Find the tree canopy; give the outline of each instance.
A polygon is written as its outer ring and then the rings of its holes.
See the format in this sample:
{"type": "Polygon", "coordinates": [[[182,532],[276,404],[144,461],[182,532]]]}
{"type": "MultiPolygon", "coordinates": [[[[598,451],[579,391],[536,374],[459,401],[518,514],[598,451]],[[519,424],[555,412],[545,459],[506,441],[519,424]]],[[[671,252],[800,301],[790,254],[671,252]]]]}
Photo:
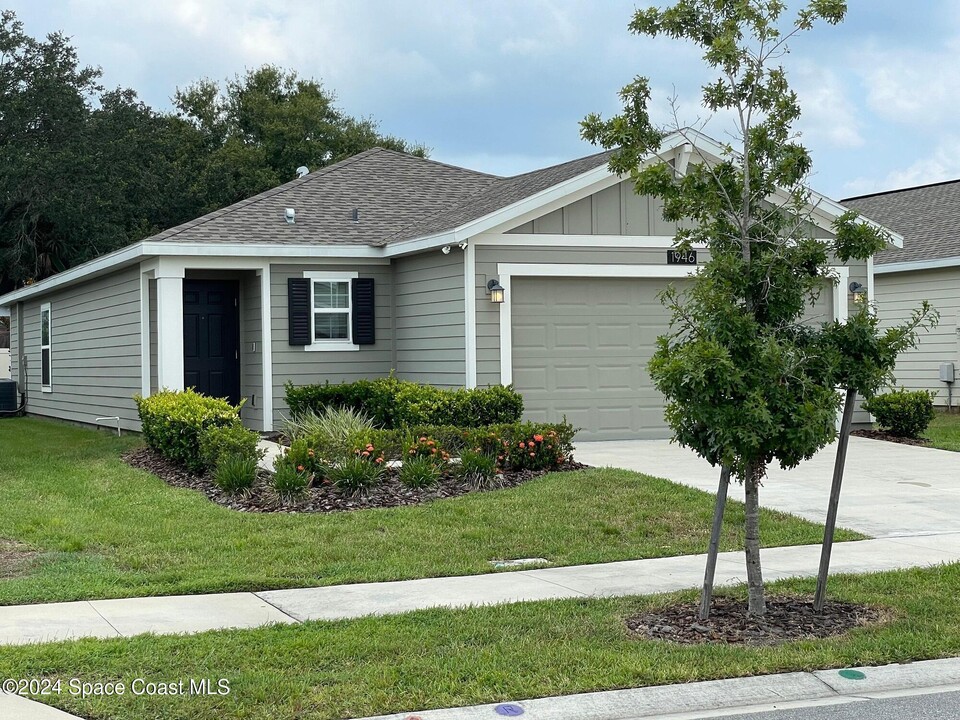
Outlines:
{"type": "Polygon", "coordinates": [[[223,84],[204,79],[175,92],[173,109],[159,112],[141,101],[133,89],[104,89],[99,68],[80,66],[75,48],[63,33],[54,33],[41,40],[28,36],[13,11],[0,13],[0,293],[35,281],[208,212],[246,198],[294,178],[297,166],[306,165],[312,170],[378,145],[423,156],[426,148],[380,133],[373,119],[352,117],[336,107],[335,96],[314,79],[300,79],[296,73],[269,65],[248,71],[223,84]]]}

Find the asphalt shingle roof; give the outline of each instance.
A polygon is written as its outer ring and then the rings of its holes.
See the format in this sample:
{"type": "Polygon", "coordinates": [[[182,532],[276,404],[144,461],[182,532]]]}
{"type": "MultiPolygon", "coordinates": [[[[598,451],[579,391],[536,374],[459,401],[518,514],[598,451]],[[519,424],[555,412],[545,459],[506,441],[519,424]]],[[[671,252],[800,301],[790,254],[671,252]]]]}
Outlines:
{"type": "Polygon", "coordinates": [[[448,231],[609,162],[609,151],[514,177],[502,178],[377,147],[248,199],[148,238],[148,242],[232,244],[331,245],[383,246],[389,243],[448,231]],[[296,222],[290,225],[283,219],[286,207],[296,210],[296,222]],[[359,210],[359,223],[352,220],[353,209],[359,210]]]}
{"type": "Polygon", "coordinates": [[[851,198],[840,201],[842,205],[858,211],[866,217],[902,235],[904,248],[886,250],[875,255],[875,263],[882,264],[939,259],[960,256],[960,180],[948,182],[851,198]]]}

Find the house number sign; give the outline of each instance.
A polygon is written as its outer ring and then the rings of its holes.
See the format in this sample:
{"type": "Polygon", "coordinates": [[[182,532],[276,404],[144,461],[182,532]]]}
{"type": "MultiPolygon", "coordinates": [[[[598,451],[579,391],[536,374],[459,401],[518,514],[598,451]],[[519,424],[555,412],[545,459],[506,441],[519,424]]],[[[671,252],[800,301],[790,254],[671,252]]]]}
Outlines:
{"type": "Polygon", "coordinates": [[[698,261],[697,258],[697,250],[681,251],[672,249],[667,251],[667,264],[696,265],[698,261]]]}

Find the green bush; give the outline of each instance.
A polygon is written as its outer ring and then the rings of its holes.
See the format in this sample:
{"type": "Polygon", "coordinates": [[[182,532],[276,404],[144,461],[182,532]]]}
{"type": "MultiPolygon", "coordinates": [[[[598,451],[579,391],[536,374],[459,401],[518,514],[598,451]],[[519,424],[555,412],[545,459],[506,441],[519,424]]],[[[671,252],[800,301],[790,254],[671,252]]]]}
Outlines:
{"type": "Polygon", "coordinates": [[[274,490],[284,499],[288,500],[304,495],[310,483],[310,476],[308,472],[299,470],[287,456],[283,455],[278,457],[275,461],[272,482],[274,490]]]}
{"type": "Polygon", "coordinates": [[[209,470],[218,468],[221,462],[226,458],[236,458],[252,461],[255,467],[263,457],[264,451],[258,448],[260,437],[258,433],[246,428],[238,420],[229,425],[206,427],[200,434],[199,441],[200,457],[205,468],[209,470]]]}
{"type": "Polygon", "coordinates": [[[927,391],[908,391],[902,388],[893,392],[877,396],[864,403],[864,408],[875,416],[878,424],[894,435],[909,438],[918,438],[926,429],[936,414],[933,405],[934,393],[927,391]]]}
{"type": "Polygon", "coordinates": [[[239,455],[225,455],[218,458],[214,475],[214,480],[217,486],[224,491],[232,494],[249,490],[253,485],[257,477],[258,460],[252,457],[239,455]]]}
{"type": "Polygon", "coordinates": [[[328,468],[327,477],[336,487],[350,494],[361,494],[381,483],[386,472],[386,466],[383,457],[369,450],[365,450],[347,458],[328,468]]]}
{"type": "Polygon", "coordinates": [[[441,476],[441,467],[432,457],[411,457],[403,462],[399,474],[399,480],[404,486],[417,489],[430,487],[436,484],[441,476]]]}
{"type": "Polygon", "coordinates": [[[495,486],[500,467],[498,456],[484,451],[466,449],[461,454],[458,469],[458,475],[477,488],[491,488],[495,486]]]}
{"type": "Polygon", "coordinates": [[[284,421],[283,434],[292,441],[309,437],[313,446],[325,456],[335,456],[346,451],[357,434],[373,428],[373,423],[366,415],[350,408],[329,406],[317,412],[311,410],[284,421]]]}
{"type": "Polygon", "coordinates": [[[137,395],[134,399],[138,408],[144,439],[149,446],[164,457],[183,466],[192,472],[199,473],[204,470],[204,461],[200,451],[200,436],[207,428],[229,426],[239,422],[239,406],[232,406],[226,400],[207,397],[188,389],[184,391],[161,391],[147,398],[137,395]]]}
{"type": "Polygon", "coordinates": [[[353,383],[298,386],[286,384],[286,401],[293,417],[298,418],[310,412],[320,415],[325,408],[345,408],[367,415],[377,427],[391,429],[423,425],[467,425],[475,427],[497,423],[518,422],[523,410],[523,398],[510,387],[496,386],[485,388],[449,390],[398,379],[393,376],[371,380],[361,380],[353,383]]]}

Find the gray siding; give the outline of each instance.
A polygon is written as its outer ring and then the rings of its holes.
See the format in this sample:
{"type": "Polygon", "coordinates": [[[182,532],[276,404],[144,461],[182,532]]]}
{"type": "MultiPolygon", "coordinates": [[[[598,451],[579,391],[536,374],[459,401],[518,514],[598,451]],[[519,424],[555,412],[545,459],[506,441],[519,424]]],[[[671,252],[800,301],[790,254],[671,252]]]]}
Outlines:
{"type": "Polygon", "coordinates": [[[648,196],[639,196],[634,193],[632,182],[624,181],[510,230],[510,233],[602,235],[666,236],[675,234],[677,225],[662,219],[662,200],[648,196]]]}
{"type": "MultiPolygon", "coordinates": [[[[917,348],[906,351],[899,356],[895,373],[897,384],[912,390],[929,390],[937,393],[935,403],[939,406],[947,406],[947,385],[939,380],[939,367],[942,362],[953,362],[960,373],[960,336],[958,332],[960,314],[960,267],[907,272],[878,274],[875,278],[876,304],[882,327],[887,327],[901,323],[909,319],[913,310],[917,309],[923,300],[928,300],[941,315],[938,327],[928,332],[921,331],[917,348]]],[[[960,392],[955,384],[953,402],[956,407],[960,398],[960,392]]]]}
{"type": "Polygon", "coordinates": [[[445,387],[462,387],[465,383],[465,313],[463,252],[455,246],[448,256],[436,251],[397,259],[394,264],[396,323],[396,373],[399,378],[445,387]]]}
{"type": "Polygon", "coordinates": [[[141,391],[140,292],[138,268],[130,268],[67,289],[24,302],[24,347],[27,363],[28,413],[86,423],[93,423],[98,416],[120,415],[123,428],[139,430],[139,421],[132,397],[141,391]],[[45,303],[51,304],[51,369],[52,393],[42,393],[40,381],[40,308],[45,303]]]}
{"type": "Polygon", "coordinates": [[[291,379],[296,385],[349,382],[360,379],[386,376],[391,372],[393,356],[392,317],[392,269],[387,265],[272,265],[271,270],[271,307],[273,388],[275,425],[290,413],[284,401],[284,384],[291,379]],[[376,344],[369,346],[362,346],[356,351],[308,351],[301,347],[291,347],[288,342],[287,281],[290,277],[302,277],[304,271],[338,272],[358,271],[360,277],[371,277],[375,279],[376,308],[376,344]]]}

